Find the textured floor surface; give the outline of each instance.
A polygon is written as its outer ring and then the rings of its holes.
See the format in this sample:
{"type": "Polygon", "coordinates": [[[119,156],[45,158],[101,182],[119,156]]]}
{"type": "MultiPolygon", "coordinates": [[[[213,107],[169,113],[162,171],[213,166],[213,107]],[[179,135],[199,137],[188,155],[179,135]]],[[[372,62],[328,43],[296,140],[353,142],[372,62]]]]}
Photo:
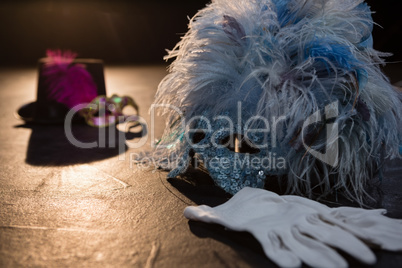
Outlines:
{"type": "MultiPolygon", "coordinates": [[[[264,255],[258,243],[249,234],[230,232],[219,226],[190,222],[182,216],[185,206],[197,204],[217,205],[227,200],[228,196],[212,185],[210,180],[201,173],[191,174],[187,177],[167,180],[166,173],[152,169],[152,163],[142,166],[134,165],[132,159],[140,152],[149,150],[152,139],[161,134],[165,123],[158,117],[153,124],[148,111],[159,82],[165,74],[165,66],[106,67],[106,85],[108,94],[130,95],[138,102],[141,114],[148,125],[146,133],[140,133],[142,128],[108,128],[99,130],[83,125],[73,125],[72,133],[76,140],[87,143],[98,142],[98,147],[90,149],[80,149],[71,144],[66,137],[63,126],[25,124],[14,117],[14,113],[20,105],[36,100],[36,69],[2,69],[0,73],[0,267],[26,266],[43,267],[75,267],[79,266],[104,267],[276,267],[264,255]]],[[[379,205],[388,209],[392,217],[402,218],[402,173],[401,162],[389,162],[382,186],[379,205]]],[[[402,254],[377,251],[378,267],[397,267],[402,265],[402,254]]],[[[351,267],[360,265],[350,260],[351,267]]]]}

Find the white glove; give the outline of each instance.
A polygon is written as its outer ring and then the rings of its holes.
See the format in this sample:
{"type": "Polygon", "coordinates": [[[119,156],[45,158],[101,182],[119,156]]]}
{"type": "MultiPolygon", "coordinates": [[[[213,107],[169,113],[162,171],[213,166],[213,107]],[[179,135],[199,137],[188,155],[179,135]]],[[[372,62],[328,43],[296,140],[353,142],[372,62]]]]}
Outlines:
{"type": "Polygon", "coordinates": [[[376,260],[375,256],[365,243],[376,245],[383,249],[395,251],[402,250],[402,220],[397,220],[382,216],[386,211],[382,209],[376,210],[369,210],[347,207],[331,208],[309,199],[296,196],[281,196],[265,190],[245,187],[225,203],[214,208],[204,205],[196,207],[192,206],[188,207],[184,210],[184,215],[187,219],[220,224],[234,231],[248,231],[260,242],[266,255],[279,266],[286,267],[299,267],[303,262],[314,267],[348,267],[347,262],[337,252],[334,248],[344,251],[365,264],[374,264],[376,260]]]}

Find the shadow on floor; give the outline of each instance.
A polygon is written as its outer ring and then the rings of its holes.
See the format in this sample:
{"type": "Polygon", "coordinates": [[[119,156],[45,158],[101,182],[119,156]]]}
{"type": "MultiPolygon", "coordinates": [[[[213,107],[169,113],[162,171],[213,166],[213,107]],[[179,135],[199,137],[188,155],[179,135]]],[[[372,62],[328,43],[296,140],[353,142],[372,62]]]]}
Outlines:
{"type": "Polygon", "coordinates": [[[102,128],[96,128],[83,124],[74,124],[71,129],[66,131],[62,125],[50,125],[22,124],[14,127],[19,128],[27,128],[32,130],[28,145],[26,156],[26,163],[37,166],[58,166],[87,163],[117,156],[126,152],[128,148],[126,144],[126,140],[130,140],[141,137],[147,134],[145,126],[142,126],[142,130],[138,132],[124,132],[120,131],[114,126],[102,128]]]}

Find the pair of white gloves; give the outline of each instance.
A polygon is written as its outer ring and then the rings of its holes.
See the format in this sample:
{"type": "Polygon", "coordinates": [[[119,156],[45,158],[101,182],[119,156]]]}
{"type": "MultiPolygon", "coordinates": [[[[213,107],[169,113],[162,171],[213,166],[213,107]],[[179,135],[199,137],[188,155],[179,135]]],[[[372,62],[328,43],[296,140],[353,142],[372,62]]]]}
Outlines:
{"type": "Polygon", "coordinates": [[[391,219],[383,215],[386,211],[382,209],[370,210],[348,207],[331,208],[309,199],[296,196],[280,196],[270,191],[245,187],[225,203],[214,208],[204,205],[196,207],[192,206],[186,208],[183,215],[189,219],[203,222],[220,224],[234,231],[248,231],[260,242],[267,257],[281,267],[300,267],[302,262],[314,267],[347,267],[348,263],[344,259],[335,249],[342,250],[365,264],[373,264],[377,261],[375,256],[368,246],[376,246],[382,249],[393,251],[402,251],[402,220],[391,219]]]}

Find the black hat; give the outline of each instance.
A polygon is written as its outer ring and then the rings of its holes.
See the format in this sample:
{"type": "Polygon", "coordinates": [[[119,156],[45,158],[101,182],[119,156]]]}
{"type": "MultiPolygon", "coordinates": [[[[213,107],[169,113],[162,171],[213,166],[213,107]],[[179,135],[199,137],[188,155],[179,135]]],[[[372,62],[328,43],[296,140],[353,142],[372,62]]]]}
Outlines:
{"type": "MultiPolygon", "coordinates": [[[[19,108],[16,113],[16,117],[30,123],[49,124],[59,124],[64,122],[64,119],[67,113],[71,108],[49,96],[53,92],[48,88],[52,86],[48,79],[46,69],[49,65],[49,57],[47,58],[43,58],[38,61],[38,74],[37,101],[26,104],[19,108]]],[[[103,65],[103,61],[98,59],[74,59],[72,57],[67,67],[74,66],[79,66],[85,69],[86,72],[91,76],[97,91],[97,96],[106,95],[105,83],[103,65]]],[[[60,57],[60,51],[58,51],[59,55],[60,57]]],[[[75,93],[79,95],[79,92],[75,93]]]]}

